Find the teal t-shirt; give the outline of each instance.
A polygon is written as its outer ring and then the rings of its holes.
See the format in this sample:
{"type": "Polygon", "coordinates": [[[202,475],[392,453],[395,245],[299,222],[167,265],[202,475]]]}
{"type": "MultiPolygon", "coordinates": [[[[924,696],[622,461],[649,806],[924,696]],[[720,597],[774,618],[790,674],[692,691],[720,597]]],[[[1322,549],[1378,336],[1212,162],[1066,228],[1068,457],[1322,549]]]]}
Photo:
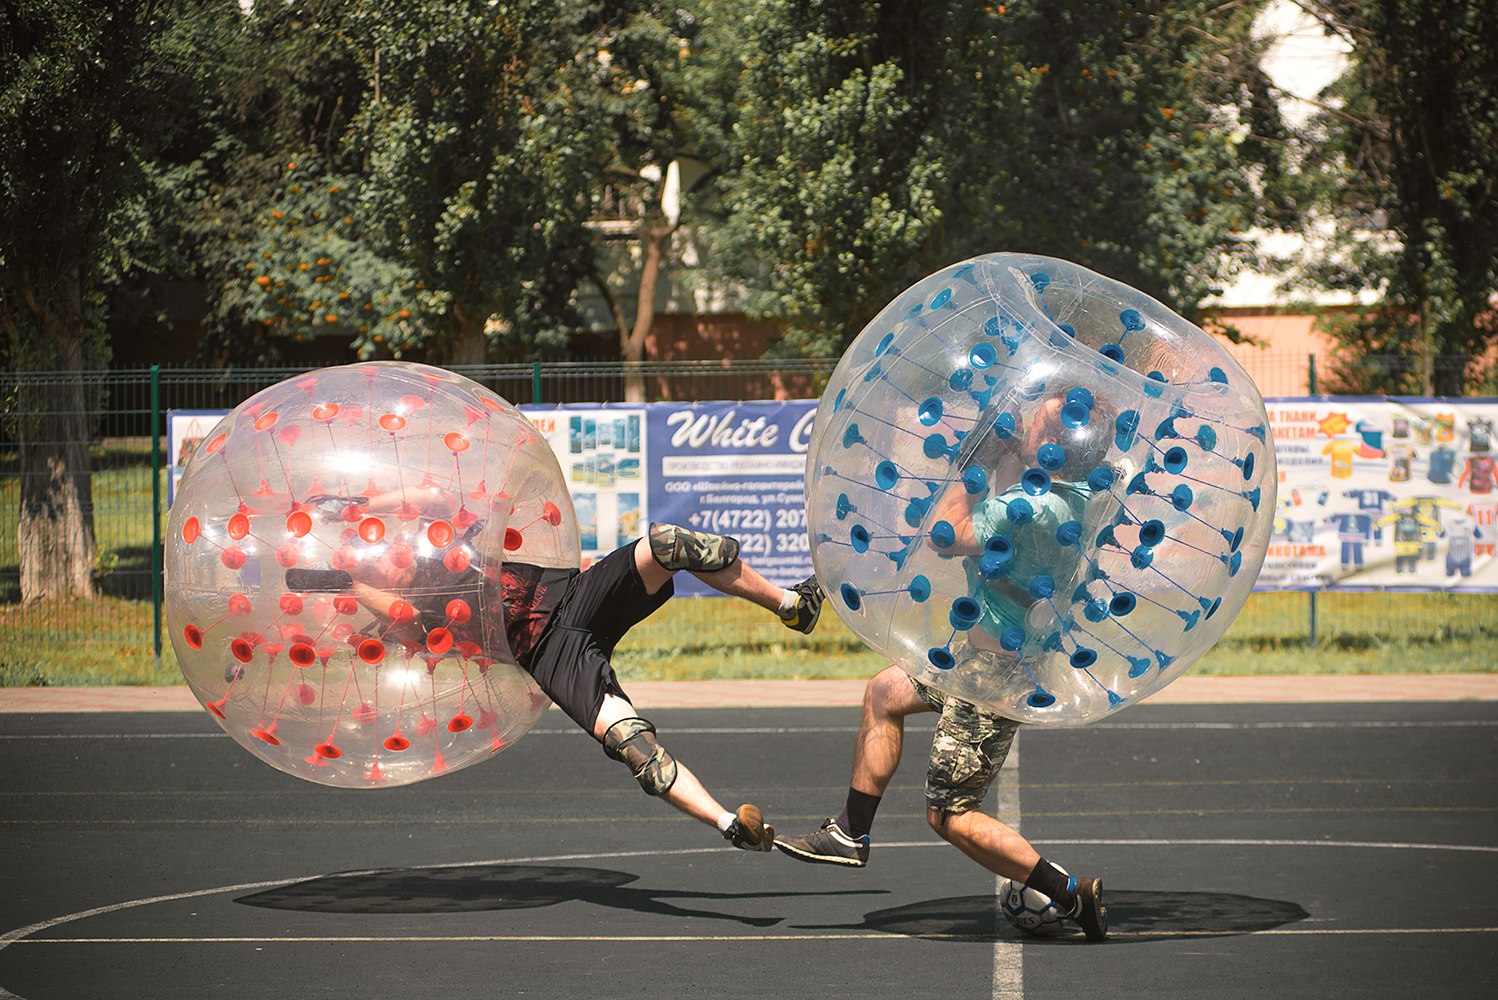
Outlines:
{"type": "Polygon", "coordinates": [[[983,612],[977,625],[998,639],[1008,627],[1024,628],[1026,615],[1032,605],[1044,599],[1030,595],[1031,584],[1040,576],[1050,576],[1060,597],[1054,598],[1059,608],[1070,604],[1074,575],[1083,556],[1078,542],[1085,544],[1084,519],[1092,491],[1083,483],[1053,482],[1048,493],[1029,497],[1018,484],[976,505],[971,513],[974,537],[981,546],[1000,536],[1009,542],[1009,557],[1000,564],[1002,572],[994,578],[985,578],[983,556],[971,557],[964,560],[970,591],[983,612]],[[1077,541],[1065,542],[1057,536],[1062,526],[1075,521],[1077,541]],[[1010,513],[1028,509],[1029,516],[1016,519],[1010,513]]]}

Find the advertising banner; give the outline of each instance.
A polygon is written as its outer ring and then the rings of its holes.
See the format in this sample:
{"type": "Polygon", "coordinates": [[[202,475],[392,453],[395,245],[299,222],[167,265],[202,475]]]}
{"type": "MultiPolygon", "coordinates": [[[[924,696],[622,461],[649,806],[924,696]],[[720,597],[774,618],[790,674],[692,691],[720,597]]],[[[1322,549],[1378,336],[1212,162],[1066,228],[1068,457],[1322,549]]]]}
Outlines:
{"type": "MultiPolygon", "coordinates": [[[[1384,590],[1498,592],[1498,439],[1498,400],[1335,397],[1266,400],[1280,473],[1278,517],[1257,590],[1384,590]]],[[[643,534],[651,521],[666,521],[740,538],[743,553],[770,581],[787,586],[812,574],[805,513],[804,471],[816,400],[528,406],[521,408],[556,451],[577,512],[585,562],[643,534]]],[[[169,413],[170,489],[200,439],[226,411],[192,410],[169,413]]],[[[678,594],[712,593],[686,573],[677,577],[678,594]]]]}
{"type": "Polygon", "coordinates": [[[174,497],[175,489],[189,460],[203,441],[206,435],[229,411],[222,409],[172,409],[167,415],[168,451],[167,502],[169,507],[174,497]]]}
{"type": "Polygon", "coordinates": [[[551,445],[558,458],[576,510],[583,558],[585,563],[642,534],[650,520],[647,484],[649,446],[645,429],[646,405],[613,406],[605,405],[543,407],[529,406],[520,408],[551,445]]]}
{"type": "Polygon", "coordinates": [[[1389,590],[1482,592],[1498,590],[1498,566],[1495,562],[1498,446],[1494,439],[1498,400],[1450,399],[1332,397],[1267,399],[1280,476],[1277,518],[1257,590],[1389,590]]]}
{"type": "MultiPolygon", "coordinates": [[[[643,533],[651,521],[669,522],[738,538],[744,556],[770,581],[787,586],[812,574],[806,525],[804,483],[805,458],[817,401],[780,401],[533,406],[521,408],[551,443],[570,482],[583,538],[584,559],[594,558],[643,533]],[[619,445],[620,427],[624,427],[625,445],[619,445]]],[[[714,593],[688,574],[679,574],[676,583],[678,595],[714,593]]]]}

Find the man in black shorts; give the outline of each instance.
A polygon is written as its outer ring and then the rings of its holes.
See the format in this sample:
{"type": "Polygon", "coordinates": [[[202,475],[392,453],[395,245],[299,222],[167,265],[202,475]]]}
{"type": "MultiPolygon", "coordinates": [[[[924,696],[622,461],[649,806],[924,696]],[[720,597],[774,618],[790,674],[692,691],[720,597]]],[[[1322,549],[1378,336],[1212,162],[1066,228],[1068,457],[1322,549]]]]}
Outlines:
{"type": "Polygon", "coordinates": [[[645,792],[661,798],[688,815],[718,829],[734,845],[747,850],[770,851],[775,833],[754,804],[741,805],[735,813],[724,809],[688,768],[657,743],[655,726],[640,717],[618,681],[610,661],[615,646],[631,628],[649,616],[674,595],[674,574],[685,569],[718,592],[746,599],[776,613],[788,628],[810,634],[818,619],[823,595],[813,578],[786,589],[773,585],[738,556],[739,543],[730,537],[699,532],[669,524],[652,524],[647,536],[614,551],[584,571],[546,569],[506,562],[501,574],[507,633],[513,654],[557,706],[602,744],[606,755],[627,765],[645,792]]]}
{"type": "MultiPolygon", "coordinates": [[[[773,585],[739,557],[738,540],[667,524],[652,524],[647,536],[622,546],[584,570],[506,561],[482,571],[470,566],[455,572],[440,559],[416,559],[393,565],[388,556],[369,568],[354,564],[351,570],[287,570],[287,585],[291,590],[349,592],[387,625],[381,634],[429,646],[439,633],[443,649],[465,642],[495,658],[518,663],[558,707],[603,745],[605,755],[626,765],[644,790],[716,829],[737,848],[768,852],[775,832],[755,804],[727,811],[688,769],[657,743],[655,727],[637,713],[610,665],[614,648],[627,632],[673,597],[675,573],[686,570],[720,593],[748,600],[776,613],[787,628],[810,634],[818,621],[823,595],[813,578],[788,589],[773,585]],[[503,640],[480,615],[456,624],[445,603],[449,594],[467,591],[497,596],[503,608],[503,640]]],[[[389,498],[316,497],[310,502],[328,518],[343,517],[352,502],[361,516],[389,498]]],[[[470,523],[459,543],[484,547],[485,523],[470,523]]]]}

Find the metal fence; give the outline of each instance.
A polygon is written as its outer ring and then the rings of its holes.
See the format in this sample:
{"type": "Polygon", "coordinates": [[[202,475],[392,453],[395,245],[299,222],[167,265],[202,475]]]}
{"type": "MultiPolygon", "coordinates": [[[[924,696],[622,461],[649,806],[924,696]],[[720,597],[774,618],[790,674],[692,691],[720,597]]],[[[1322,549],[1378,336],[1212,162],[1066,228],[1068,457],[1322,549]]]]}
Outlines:
{"type": "MultiPolygon", "coordinates": [[[[165,527],[165,477],[172,458],[165,453],[165,414],[172,409],[229,409],[257,391],[305,369],[178,369],[157,367],[103,372],[0,372],[0,676],[15,684],[63,651],[92,650],[99,680],[108,681],[111,661],[171,657],[170,643],[163,644],[161,614],[161,537],[165,527]],[[84,518],[93,524],[95,553],[90,571],[97,596],[88,600],[23,600],[19,552],[25,529],[21,515],[23,446],[58,452],[86,447],[90,469],[82,486],[84,518]],[[65,398],[68,420],[44,425],[40,417],[60,408],[42,403],[43,396],[65,398]]],[[[756,360],[731,362],[545,363],[456,368],[515,403],[806,398],[818,396],[836,362],[756,360]]],[[[1312,645],[1351,626],[1370,643],[1432,629],[1432,600],[1442,621],[1470,621],[1484,636],[1498,632],[1498,601],[1487,595],[1376,595],[1349,605],[1326,595],[1255,595],[1235,631],[1249,630],[1289,644],[1312,645]]],[[[1317,387],[1316,357],[1267,353],[1247,366],[1268,395],[1297,394],[1291,386],[1317,387]]],[[[726,609],[721,619],[723,646],[734,646],[757,619],[750,609],[726,609]]],[[[1387,370],[1404,370],[1405,359],[1388,359],[1387,370]]],[[[33,456],[29,476],[47,475],[33,456]]]]}

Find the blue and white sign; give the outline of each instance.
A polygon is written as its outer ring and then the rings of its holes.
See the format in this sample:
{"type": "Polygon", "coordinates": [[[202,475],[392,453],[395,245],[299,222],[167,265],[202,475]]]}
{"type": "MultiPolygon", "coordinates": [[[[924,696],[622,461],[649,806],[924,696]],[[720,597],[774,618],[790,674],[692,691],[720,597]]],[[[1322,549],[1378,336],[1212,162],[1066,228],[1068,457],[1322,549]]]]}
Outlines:
{"type": "MultiPolygon", "coordinates": [[[[808,443],[816,410],[816,400],[721,402],[689,404],[652,404],[647,407],[651,445],[650,520],[671,522],[740,539],[742,555],[770,581],[787,586],[811,575],[812,567],[806,524],[804,476],[808,443]]],[[[677,578],[678,594],[699,594],[710,591],[684,573],[677,578]]]]}
{"type": "MultiPolygon", "coordinates": [[[[1386,590],[1480,592],[1498,591],[1498,401],[1487,399],[1297,397],[1266,400],[1280,473],[1278,517],[1257,590],[1386,590]]],[[[521,408],[554,448],[571,488],[586,561],[642,535],[651,521],[666,521],[739,538],[744,556],[771,581],[786,586],[812,574],[806,523],[804,472],[816,400],[530,406],[521,408]]],[[[196,446],[226,410],[176,410],[169,412],[170,489],[196,446]]],[[[689,574],[677,576],[678,594],[714,594],[689,574]]]]}
{"type": "MultiPolygon", "coordinates": [[[[804,479],[806,454],[817,401],[731,402],[525,406],[521,408],[553,447],[568,481],[577,514],[585,561],[598,557],[643,534],[651,521],[669,522],[739,538],[742,555],[770,581],[787,586],[812,574],[806,525],[804,479]]],[[[698,596],[716,594],[689,574],[677,575],[677,594],[698,596]]]]}

